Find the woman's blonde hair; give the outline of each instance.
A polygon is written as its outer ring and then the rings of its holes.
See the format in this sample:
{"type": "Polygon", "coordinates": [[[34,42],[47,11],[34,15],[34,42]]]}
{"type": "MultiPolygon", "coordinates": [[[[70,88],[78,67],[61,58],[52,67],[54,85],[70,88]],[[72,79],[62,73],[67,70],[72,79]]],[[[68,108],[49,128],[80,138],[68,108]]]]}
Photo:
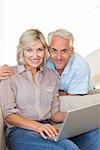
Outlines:
{"type": "Polygon", "coordinates": [[[26,30],[21,36],[19,40],[19,43],[17,49],[17,62],[18,64],[22,64],[25,65],[26,63],[23,53],[26,48],[31,46],[35,44],[36,42],[40,41],[42,43],[45,50],[45,55],[44,62],[46,60],[47,54],[47,49],[48,49],[46,41],[44,36],[40,30],[36,29],[28,29],[30,30],[26,30]]]}

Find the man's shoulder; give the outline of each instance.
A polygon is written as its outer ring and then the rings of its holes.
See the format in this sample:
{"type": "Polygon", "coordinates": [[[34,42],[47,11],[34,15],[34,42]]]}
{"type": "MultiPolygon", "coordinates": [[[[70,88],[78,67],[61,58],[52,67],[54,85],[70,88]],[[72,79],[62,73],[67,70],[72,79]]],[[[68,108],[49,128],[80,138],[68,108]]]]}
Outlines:
{"type": "Polygon", "coordinates": [[[46,73],[52,74],[56,75],[55,71],[51,68],[49,68],[46,66],[44,66],[44,69],[46,73]]]}
{"type": "Polygon", "coordinates": [[[45,66],[48,68],[52,68],[53,70],[54,66],[54,65],[51,60],[50,57],[46,60],[46,61],[44,65],[45,66]]]}
{"type": "Polygon", "coordinates": [[[74,53],[74,61],[77,62],[86,63],[86,59],[84,57],[77,53],[74,53]]]}
{"type": "Polygon", "coordinates": [[[77,53],[75,53],[74,56],[73,65],[72,63],[72,68],[75,68],[80,70],[84,70],[85,68],[85,70],[89,70],[89,66],[85,58],[80,55],[77,53]]]}
{"type": "Polygon", "coordinates": [[[54,82],[54,80],[58,80],[58,77],[54,70],[51,68],[47,68],[49,67],[44,66],[44,71],[45,69],[46,76],[48,76],[48,78],[52,79],[54,82]]]}
{"type": "Polygon", "coordinates": [[[52,63],[51,59],[52,58],[48,57],[45,63],[45,65],[50,64],[52,63]]]}

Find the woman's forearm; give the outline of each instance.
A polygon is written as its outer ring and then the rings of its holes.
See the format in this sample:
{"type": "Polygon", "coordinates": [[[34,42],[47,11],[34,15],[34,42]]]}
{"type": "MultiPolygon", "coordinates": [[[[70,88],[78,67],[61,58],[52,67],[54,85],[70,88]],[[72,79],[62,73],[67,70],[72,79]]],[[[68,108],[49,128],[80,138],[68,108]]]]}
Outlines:
{"type": "Polygon", "coordinates": [[[9,124],[13,125],[17,127],[24,128],[30,130],[36,131],[36,132],[40,133],[40,134],[43,138],[47,139],[47,136],[52,137],[56,136],[58,133],[57,134],[57,129],[51,125],[49,124],[43,124],[33,120],[30,120],[19,115],[15,114],[11,114],[5,118],[6,122],[11,123],[9,124]]]}
{"type": "Polygon", "coordinates": [[[31,130],[37,131],[38,127],[40,124],[39,122],[32,120],[28,119],[17,114],[12,114],[8,115],[5,119],[7,123],[8,121],[8,123],[17,127],[23,128],[31,130]]]}
{"type": "Polygon", "coordinates": [[[63,112],[59,111],[57,112],[53,114],[52,113],[51,119],[52,121],[57,122],[63,122],[65,117],[68,113],[67,112],[63,112]]]}

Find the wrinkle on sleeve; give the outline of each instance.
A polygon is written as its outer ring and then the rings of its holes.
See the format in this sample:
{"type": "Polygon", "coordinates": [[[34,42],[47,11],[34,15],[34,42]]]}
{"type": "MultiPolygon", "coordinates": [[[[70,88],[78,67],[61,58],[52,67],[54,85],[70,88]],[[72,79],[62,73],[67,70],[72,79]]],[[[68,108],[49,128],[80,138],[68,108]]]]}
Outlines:
{"type": "Polygon", "coordinates": [[[14,87],[12,83],[10,78],[6,80],[2,80],[0,84],[0,103],[2,108],[3,114],[3,116],[4,118],[13,113],[17,113],[18,111],[18,109],[16,107],[16,103],[15,92],[14,87]]]}
{"type": "Polygon", "coordinates": [[[55,78],[55,86],[53,99],[51,109],[51,114],[56,113],[54,112],[60,111],[60,106],[59,93],[59,80],[56,75],[55,75],[53,79],[54,80],[55,78]]]}

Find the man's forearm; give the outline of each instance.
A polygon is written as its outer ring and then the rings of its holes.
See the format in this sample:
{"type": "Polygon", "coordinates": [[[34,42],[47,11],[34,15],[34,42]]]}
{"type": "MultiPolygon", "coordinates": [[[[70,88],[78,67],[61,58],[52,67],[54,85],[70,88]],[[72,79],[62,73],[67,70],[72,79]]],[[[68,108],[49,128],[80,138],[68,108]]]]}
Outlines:
{"type": "Polygon", "coordinates": [[[74,94],[68,93],[63,90],[59,90],[59,96],[75,96],[79,95],[80,96],[87,95],[85,94],[74,94]]]}

